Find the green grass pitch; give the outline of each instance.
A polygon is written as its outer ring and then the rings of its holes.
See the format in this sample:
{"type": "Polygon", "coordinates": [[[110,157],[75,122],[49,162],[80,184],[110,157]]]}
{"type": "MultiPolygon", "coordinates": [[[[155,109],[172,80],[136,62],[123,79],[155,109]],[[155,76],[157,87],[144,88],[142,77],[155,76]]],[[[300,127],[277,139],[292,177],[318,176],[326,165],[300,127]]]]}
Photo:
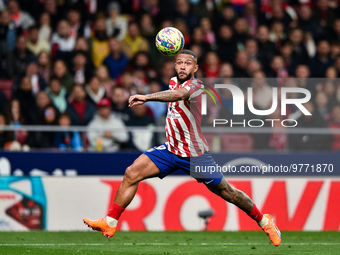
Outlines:
{"type": "Polygon", "coordinates": [[[340,254],[340,232],[282,232],[283,241],[280,247],[274,247],[264,233],[260,232],[117,232],[113,238],[108,239],[97,232],[54,232],[32,231],[30,232],[0,232],[0,254],[16,254],[20,255],[29,254],[39,255],[56,254],[196,254],[282,254],[340,254]]]}

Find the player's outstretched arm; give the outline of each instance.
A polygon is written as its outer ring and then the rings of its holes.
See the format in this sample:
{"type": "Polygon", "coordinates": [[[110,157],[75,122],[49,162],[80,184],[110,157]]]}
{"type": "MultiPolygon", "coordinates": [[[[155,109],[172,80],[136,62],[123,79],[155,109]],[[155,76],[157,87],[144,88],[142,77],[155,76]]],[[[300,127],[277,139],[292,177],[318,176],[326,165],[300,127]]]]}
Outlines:
{"type": "Polygon", "coordinates": [[[148,101],[172,102],[188,99],[190,95],[187,89],[183,88],[178,88],[180,89],[172,90],[168,90],[160,92],[150,94],[146,95],[135,95],[130,97],[129,100],[129,106],[132,107],[134,106],[143,104],[148,101]]]}

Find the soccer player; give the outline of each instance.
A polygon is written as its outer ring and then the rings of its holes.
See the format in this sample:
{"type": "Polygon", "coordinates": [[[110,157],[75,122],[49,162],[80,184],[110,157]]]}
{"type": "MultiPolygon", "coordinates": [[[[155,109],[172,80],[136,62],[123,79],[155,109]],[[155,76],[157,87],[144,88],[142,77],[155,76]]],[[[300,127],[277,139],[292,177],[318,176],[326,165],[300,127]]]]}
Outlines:
{"type": "Polygon", "coordinates": [[[255,220],[267,235],[275,246],[281,245],[281,234],[270,214],[262,214],[250,198],[242,191],[232,187],[225,179],[220,171],[214,174],[208,173],[199,173],[195,172],[195,166],[217,166],[209,151],[208,145],[201,131],[201,97],[203,85],[200,81],[194,78],[194,73],[198,70],[197,57],[191,50],[183,50],[177,56],[175,61],[176,77],[171,78],[169,85],[169,90],[146,95],[134,95],[129,98],[129,107],[141,105],[148,101],[168,102],[168,109],[166,123],[166,128],[167,142],[160,146],[152,148],[141,155],[126,170],[123,180],[118,189],[115,198],[108,211],[107,217],[96,220],[91,220],[87,218],[83,219],[85,224],[91,228],[100,232],[107,237],[111,237],[115,234],[118,221],[121,215],[135,196],[139,182],[148,178],[158,177],[162,179],[176,170],[181,169],[195,178],[199,182],[203,182],[210,191],[216,194],[225,200],[235,205],[246,213],[254,220],[255,220]]]}

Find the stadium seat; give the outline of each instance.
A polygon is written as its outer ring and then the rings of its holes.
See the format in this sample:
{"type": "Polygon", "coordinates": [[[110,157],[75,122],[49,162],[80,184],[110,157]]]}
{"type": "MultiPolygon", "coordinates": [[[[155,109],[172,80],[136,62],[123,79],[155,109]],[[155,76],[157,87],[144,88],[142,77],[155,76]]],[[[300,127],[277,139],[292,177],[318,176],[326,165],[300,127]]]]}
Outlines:
{"type": "Polygon", "coordinates": [[[3,91],[6,96],[7,96],[8,100],[10,100],[12,95],[12,92],[13,82],[14,84],[13,80],[0,80],[0,90],[3,91]]]}
{"type": "Polygon", "coordinates": [[[219,137],[221,137],[221,149],[222,151],[235,152],[248,152],[253,150],[253,139],[251,135],[245,134],[223,134],[219,137]]]}

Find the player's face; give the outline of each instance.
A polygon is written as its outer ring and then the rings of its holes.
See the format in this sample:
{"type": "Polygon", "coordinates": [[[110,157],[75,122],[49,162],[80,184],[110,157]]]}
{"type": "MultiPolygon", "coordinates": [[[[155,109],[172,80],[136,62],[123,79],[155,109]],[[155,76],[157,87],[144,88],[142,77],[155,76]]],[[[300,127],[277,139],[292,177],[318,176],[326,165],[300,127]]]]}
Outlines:
{"type": "Polygon", "coordinates": [[[192,78],[197,70],[198,69],[198,65],[197,65],[195,60],[193,56],[188,54],[179,54],[176,60],[175,64],[175,68],[177,76],[178,79],[180,83],[182,83],[192,78]]]}

